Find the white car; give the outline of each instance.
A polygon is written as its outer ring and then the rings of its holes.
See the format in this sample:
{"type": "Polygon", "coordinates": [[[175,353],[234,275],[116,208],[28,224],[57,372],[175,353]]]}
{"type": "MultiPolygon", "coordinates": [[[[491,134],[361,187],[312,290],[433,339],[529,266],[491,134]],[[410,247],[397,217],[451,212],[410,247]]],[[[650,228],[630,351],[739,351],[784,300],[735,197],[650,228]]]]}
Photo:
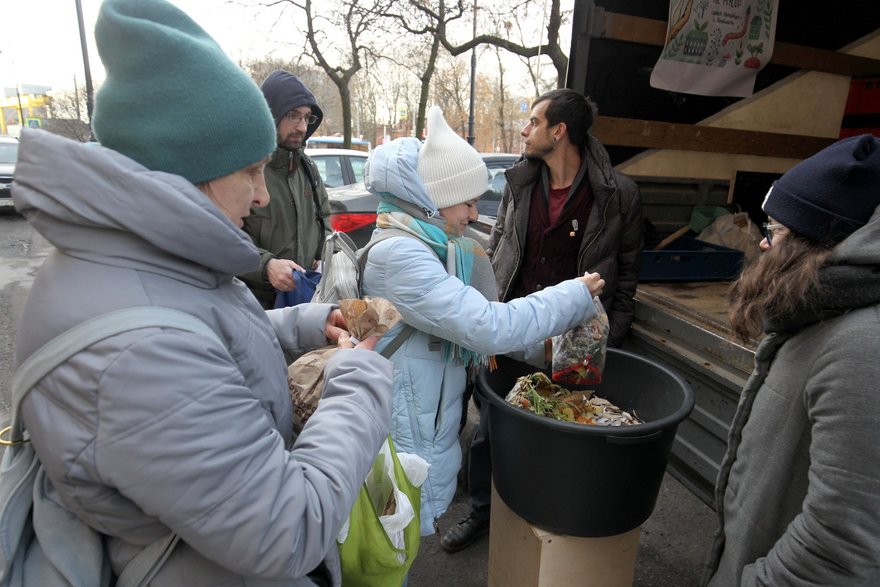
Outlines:
{"type": "Polygon", "coordinates": [[[18,139],[6,136],[0,136],[0,213],[5,212],[14,212],[15,210],[11,194],[11,187],[20,144],[18,139]]]}
{"type": "Polygon", "coordinates": [[[346,149],[324,148],[311,149],[307,148],[303,151],[315,162],[326,188],[334,188],[354,184],[363,180],[365,164],[369,156],[368,152],[346,149]]]}

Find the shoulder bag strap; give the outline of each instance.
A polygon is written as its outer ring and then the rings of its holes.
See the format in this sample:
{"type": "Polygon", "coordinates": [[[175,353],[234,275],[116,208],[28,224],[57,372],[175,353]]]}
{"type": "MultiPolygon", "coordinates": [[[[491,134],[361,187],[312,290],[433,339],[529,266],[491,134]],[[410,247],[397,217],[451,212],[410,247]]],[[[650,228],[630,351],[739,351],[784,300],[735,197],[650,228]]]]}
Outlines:
{"type": "Polygon", "coordinates": [[[169,308],[149,306],[127,308],[107,313],[88,320],[72,328],[46,343],[19,366],[14,375],[12,389],[12,421],[10,441],[22,441],[22,427],[20,419],[20,406],[27,394],[45,375],[77,353],[99,341],[130,330],[152,327],[168,327],[191,331],[210,337],[223,344],[221,340],[211,328],[201,320],[186,312],[169,308]]]}
{"type": "Polygon", "coordinates": [[[312,198],[315,209],[315,216],[320,228],[320,235],[318,241],[319,250],[327,229],[322,213],[318,192],[318,186],[315,177],[316,170],[313,168],[314,162],[304,153],[302,153],[301,161],[304,172],[312,188],[312,198]]]}

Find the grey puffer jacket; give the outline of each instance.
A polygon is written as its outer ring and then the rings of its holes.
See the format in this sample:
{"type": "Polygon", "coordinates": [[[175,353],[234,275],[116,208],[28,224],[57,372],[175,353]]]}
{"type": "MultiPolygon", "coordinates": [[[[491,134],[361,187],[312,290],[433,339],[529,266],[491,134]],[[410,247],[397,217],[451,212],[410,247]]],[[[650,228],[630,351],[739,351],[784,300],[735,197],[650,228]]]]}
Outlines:
{"type": "Polygon", "coordinates": [[[373,351],[351,350],[338,353],[327,366],[327,383],[321,405],[300,437],[292,438],[292,411],[282,347],[295,354],[327,344],[322,329],[331,306],[308,305],[265,313],[234,274],[253,268],[260,258],[254,245],[200,191],[180,176],[150,171],[112,150],[77,143],[40,131],[25,130],[13,190],[16,206],[56,248],[39,271],[20,320],[15,352],[19,364],[51,338],[91,317],[128,306],[147,305],[165,306],[189,312],[212,327],[225,344],[176,329],[148,328],[111,337],[75,355],[43,379],[23,403],[23,419],[53,487],[51,495],[105,535],[116,572],[145,545],[173,530],[182,540],[151,586],[284,586],[312,584],[305,576],[327,557],[338,582],[335,537],[390,426],[391,363],[373,351]]]}
{"type": "MultiPolygon", "coordinates": [[[[640,194],[636,185],[631,179],[613,169],[605,149],[594,137],[590,136],[587,151],[587,172],[593,199],[592,209],[579,246],[578,263],[578,275],[588,272],[599,272],[606,283],[600,299],[609,316],[610,323],[609,342],[610,346],[619,346],[628,332],[633,316],[635,295],[641,263],[644,229],[640,194]]],[[[531,199],[535,184],[540,180],[543,161],[526,160],[505,171],[507,182],[487,249],[496,275],[501,300],[507,301],[523,260],[531,199]]]]}
{"type": "Polygon", "coordinates": [[[767,325],[768,335],[757,348],[755,369],[745,386],[729,432],[728,451],[723,459],[716,488],[716,503],[720,523],[704,582],[714,587],[824,585],[838,587],[880,585],[880,431],[880,402],[878,396],[880,341],[880,209],[868,223],[836,247],[831,262],[820,274],[823,293],[798,314],[767,325]]]}

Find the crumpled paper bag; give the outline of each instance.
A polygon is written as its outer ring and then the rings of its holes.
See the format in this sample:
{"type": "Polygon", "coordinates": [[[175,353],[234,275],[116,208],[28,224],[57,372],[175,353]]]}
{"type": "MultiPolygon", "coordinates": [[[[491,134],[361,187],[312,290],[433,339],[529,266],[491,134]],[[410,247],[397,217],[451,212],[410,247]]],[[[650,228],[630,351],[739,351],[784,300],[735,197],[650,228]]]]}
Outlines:
{"type": "MultiPolygon", "coordinates": [[[[316,409],[323,392],[324,376],[324,368],[327,362],[339,348],[334,344],[304,354],[288,367],[288,383],[294,407],[294,431],[298,434],[316,409]]],[[[349,333],[357,340],[363,340],[371,336],[382,336],[401,319],[401,315],[391,303],[383,298],[341,299],[338,304],[345,319],[349,333]]]]}

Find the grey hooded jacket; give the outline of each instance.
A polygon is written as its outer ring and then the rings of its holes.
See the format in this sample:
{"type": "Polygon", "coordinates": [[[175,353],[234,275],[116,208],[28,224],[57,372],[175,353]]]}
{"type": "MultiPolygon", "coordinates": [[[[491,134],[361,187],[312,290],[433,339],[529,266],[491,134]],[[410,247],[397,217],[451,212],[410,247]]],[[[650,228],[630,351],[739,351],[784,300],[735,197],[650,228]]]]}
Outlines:
{"type": "Polygon", "coordinates": [[[713,587],[822,585],[838,587],[880,585],[880,450],[878,383],[880,377],[880,208],[871,220],[836,247],[829,265],[820,274],[824,295],[816,298],[798,314],[766,325],[768,333],[757,349],[755,369],[744,388],[729,431],[728,446],[715,487],[719,527],[704,581],[713,587]]]}
{"type": "Polygon", "coordinates": [[[151,586],[284,586],[312,584],[305,576],[329,556],[331,572],[337,571],[335,540],[390,424],[391,363],[373,351],[351,350],[338,353],[326,367],[327,383],[321,405],[300,437],[292,437],[292,412],[282,348],[296,354],[327,344],[322,331],[330,306],[310,305],[264,312],[234,274],[254,268],[260,256],[248,237],[230,222],[205,195],[180,176],[152,171],[107,148],[82,145],[42,131],[24,130],[13,193],[17,209],[56,247],[39,271],[22,314],[16,342],[16,359],[19,364],[48,340],[91,317],[128,306],[157,305],[187,311],[211,326],[224,342],[222,346],[202,336],[174,329],[150,328],[113,336],[75,355],[44,378],[23,402],[23,420],[53,487],[50,495],[106,536],[114,569],[118,570],[145,545],[172,530],[183,539],[151,586]]]}
{"type": "MultiPolygon", "coordinates": [[[[609,316],[610,325],[609,342],[610,346],[619,346],[629,330],[634,310],[634,301],[641,261],[644,229],[640,194],[636,184],[629,178],[613,169],[605,149],[594,137],[590,136],[587,151],[587,172],[593,199],[593,206],[579,246],[578,273],[599,272],[606,283],[600,299],[609,316]]],[[[522,265],[532,193],[536,182],[540,180],[543,161],[526,160],[505,171],[507,182],[487,249],[495,271],[501,300],[508,300],[515,279],[522,265]]]]}

